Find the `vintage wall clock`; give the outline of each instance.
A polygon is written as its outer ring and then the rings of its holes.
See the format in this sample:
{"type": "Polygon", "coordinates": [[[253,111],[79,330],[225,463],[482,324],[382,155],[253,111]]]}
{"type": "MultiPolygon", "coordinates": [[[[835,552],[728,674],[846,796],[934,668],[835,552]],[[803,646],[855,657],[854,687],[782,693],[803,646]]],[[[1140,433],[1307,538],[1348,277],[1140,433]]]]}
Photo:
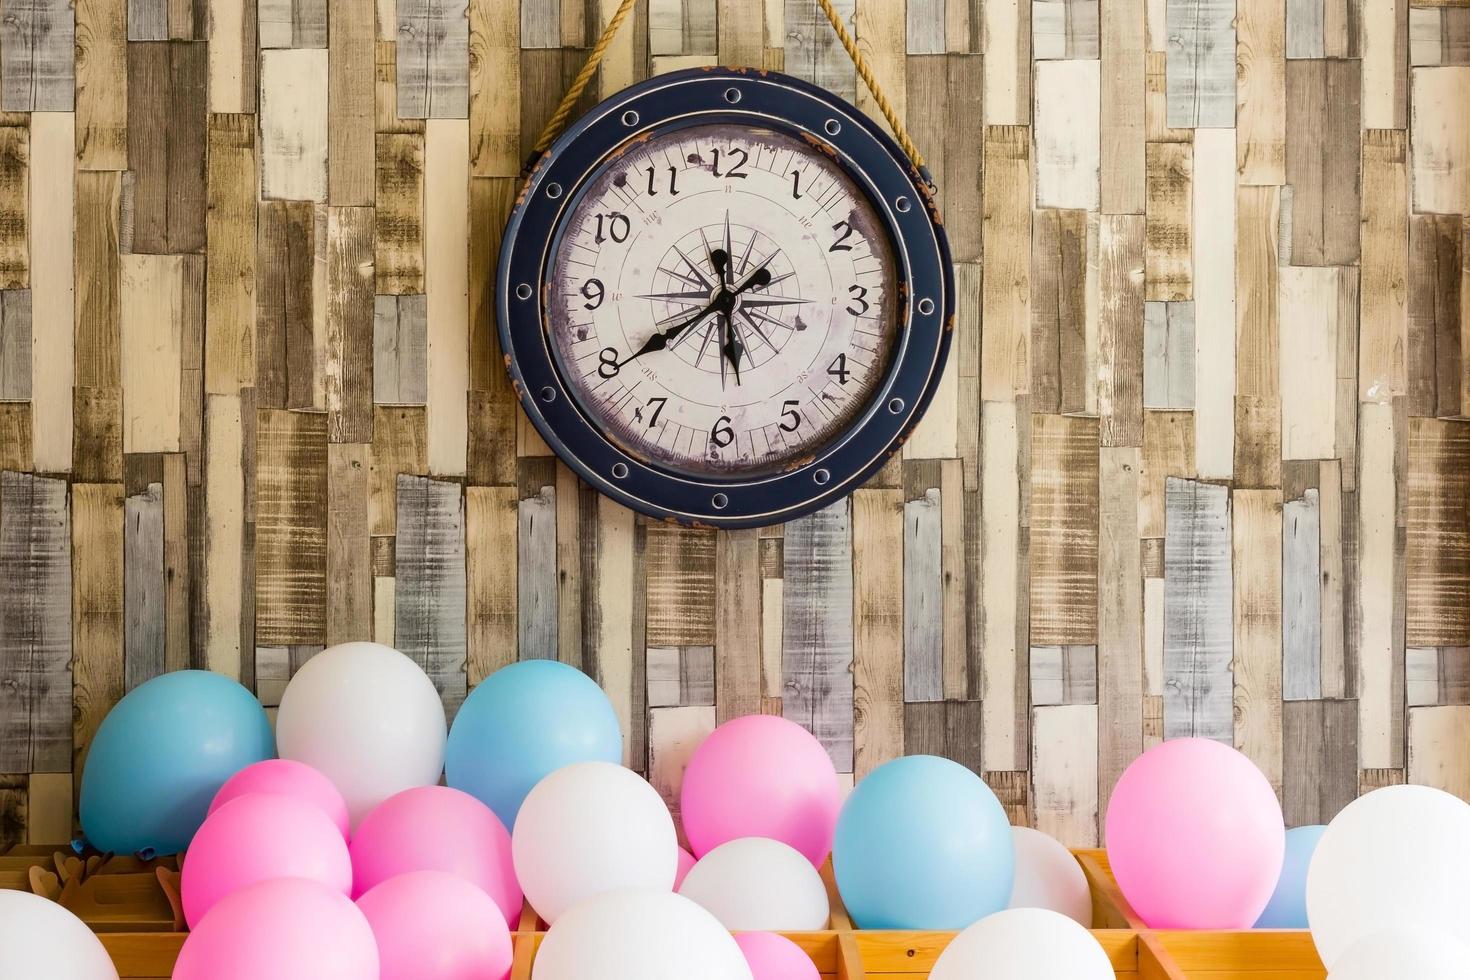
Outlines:
{"type": "Polygon", "coordinates": [[[853,491],[896,451],[932,396],[948,352],[954,304],[951,258],[928,183],[890,137],[855,106],[815,86],[782,74],[742,69],[693,69],[652,78],[606,100],[568,128],[536,165],[506,226],[498,270],[496,310],[503,352],[523,408],[549,446],[591,486],[644,514],[689,524],[742,528],[789,520],[853,491]]]}

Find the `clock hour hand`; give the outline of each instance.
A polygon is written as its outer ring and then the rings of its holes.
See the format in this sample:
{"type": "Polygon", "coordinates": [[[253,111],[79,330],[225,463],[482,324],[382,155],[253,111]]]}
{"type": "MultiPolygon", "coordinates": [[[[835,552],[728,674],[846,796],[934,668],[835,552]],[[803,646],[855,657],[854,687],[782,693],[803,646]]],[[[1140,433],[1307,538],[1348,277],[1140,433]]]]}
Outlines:
{"type": "Polygon", "coordinates": [[[740,385],[740,361],[744,354],[744,349],[736,332],[731,315],[723,310],[720,314],[720,321],[723,340],[721,350],[722,354],[730,364],[734,372],[736,384],[740,385]]]}
{"type": "Polygon", "coordinates": [[[620,368],[635,359],[649,353],[664,350],[683,333],[704,320],[712,313],[725,310],[731,305],[732,296],[722,289],[709,303],[690,317],[664,330],[654,332],[640,349],[617,363],[620,368]]]}

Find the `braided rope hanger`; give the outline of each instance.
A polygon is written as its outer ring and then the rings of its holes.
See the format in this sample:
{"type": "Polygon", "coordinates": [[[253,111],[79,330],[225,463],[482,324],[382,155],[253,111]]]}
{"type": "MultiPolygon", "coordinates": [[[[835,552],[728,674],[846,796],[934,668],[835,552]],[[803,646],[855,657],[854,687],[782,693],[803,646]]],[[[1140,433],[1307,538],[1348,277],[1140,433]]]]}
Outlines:
{"type": "MultiPolygon", "coordinates": [[[[526,163],[525,172],[529,172],[540,157],[562,132],[575,105],[590,82],[612,41],[634,8],[636,0],[623,0],[589,55],[587,60],[541,133],[526,163]]],[[[926,183],[934,186],[923,158],[833,5],[831,0],[817,0],[847,54],[853,62],[860,77],[895,135],[900,146],[926,183]]]]}

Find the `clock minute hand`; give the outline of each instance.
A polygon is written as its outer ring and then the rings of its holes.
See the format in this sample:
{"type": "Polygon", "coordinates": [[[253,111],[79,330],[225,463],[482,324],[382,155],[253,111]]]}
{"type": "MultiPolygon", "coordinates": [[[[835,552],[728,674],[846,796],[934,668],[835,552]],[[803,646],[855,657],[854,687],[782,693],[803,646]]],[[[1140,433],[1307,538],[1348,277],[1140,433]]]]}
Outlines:
{"type": "Polygon", "coordinates": [[[640,349],[618,362],[618,367],[623,366],[635,359],[649,353],[663,350],[685,331],[701,322],[711,314],[723,309],[730,304],[731,295],[722,288],[708,304],[692,316],[662,331],[655,331],[640,349]]]}

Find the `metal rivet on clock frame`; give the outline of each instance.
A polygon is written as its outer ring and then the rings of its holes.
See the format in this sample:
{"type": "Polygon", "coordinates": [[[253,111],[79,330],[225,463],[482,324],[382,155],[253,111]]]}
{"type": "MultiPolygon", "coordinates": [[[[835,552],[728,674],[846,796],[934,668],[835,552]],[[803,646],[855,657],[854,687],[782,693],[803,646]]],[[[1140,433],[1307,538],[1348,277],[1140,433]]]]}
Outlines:
{"type": "Polygon", "coordinates": [[[731,104],[735,104],[739,102],[741,98],[741,92],[736,87],[730,87],[725,90],[723,94],[725,101],[731,104]]]}
{"type": "Polygon", "coordinates": [[[560,184],[555,182],[547,183],[545,190],[548,197],[554,199],[559,198],[562,193],[562,188],[560,184]]]}
{"type": "Polygon", "coordinates": [[[898,211],[902,213],[907,213],[910,209],[911,203],[908,197],[904,196],[899,196],[895,202],[895,206],[898,211]]]}
{"type": "Polygon", "coordinates": [[[902,398],[894,397],[888,403],[888,409],[891,414],[899,414],[905,409],[905,403],[902,398]]]}
{"type": "Polygon", "coordinates": [[[934,309],[934,303],[928,298],[921,298],[917,304],[918,312],[922,315],[926,316],[932,313],[934,309]]]}
{"type": "Polygon", "coordinates": [[[550,403],[554,401],[556,397],[556,392],[554,388],[550,386],[545,386],[539,391],[540,398],[543,402],[550,403]]]}
{"type": "Polygon", "coordinates": [[[836,119],[828,119],[824,125],[824,129],[827,134],[831,136],[835,136],[841,131],[841,125],[836,119]]]}
{"type": "Polygon", "coordinates": [[[639,114],[633,110],[627,110],[622,114],[621,119],[624,125],[629,127],[636,126],[639,121],[639,114]]]}
{"type": "Polygon", "coordinates": [[[726,494],[720,492],[714,494],[711,500],[712,505],[715,509],[720,510],[724,509],[728,506],[729,500],[726,494]]]}
{"type": "Polygon", "coordinates": [[[530,299],[533,294],[532,287],[526,283],[521,283],[516,288],[516,295],[519,299],[524,300],[530,299]]]}
{"type": "Polygon", "coordinates": [[[615,479],[623,479],[628,476],[629,470],[626,463],[618,462],[613,465],[611,472],[615,479]]]}
{"type": "Polygon", "coordinates": [[[820,468],[813,472],[813,478],[816,483],[820,485],[824,485],[830,481],[831,477],[830,471],[824,468],[820,468]]]}

